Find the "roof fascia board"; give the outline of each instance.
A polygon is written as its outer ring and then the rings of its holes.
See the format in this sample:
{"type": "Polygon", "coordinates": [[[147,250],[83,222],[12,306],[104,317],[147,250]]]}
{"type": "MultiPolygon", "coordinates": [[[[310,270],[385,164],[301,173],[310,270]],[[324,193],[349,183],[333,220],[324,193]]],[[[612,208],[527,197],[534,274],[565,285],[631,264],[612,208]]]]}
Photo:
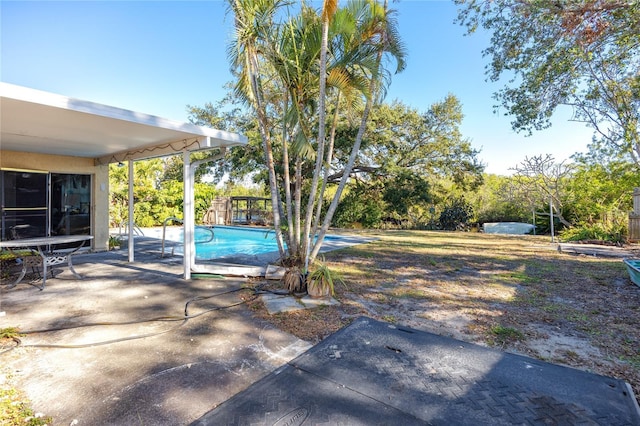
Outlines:
{"type": "Polygon", "coordinates": [[[0,96],[6,98],[77,112],[85,113],[112,119],[119,120],[192,134],[198,136],[225,137],[219,133],[228,133],[214,129],[195,125],[191,123],[186,123],[138,112],[84,100],[72,98],[61,95],[6,83],[0,81],[0,96]]]}

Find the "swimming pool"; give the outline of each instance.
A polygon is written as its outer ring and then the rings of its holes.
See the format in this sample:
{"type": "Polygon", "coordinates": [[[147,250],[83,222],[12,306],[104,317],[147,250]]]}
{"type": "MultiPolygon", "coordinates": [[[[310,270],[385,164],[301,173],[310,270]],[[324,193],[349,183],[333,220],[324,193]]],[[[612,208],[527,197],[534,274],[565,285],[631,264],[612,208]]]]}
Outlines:
{"type": "MultiPolygon", "coordinates": [[[[227,226],[216,226],[212,228],[195,227],[195,236],[196,260],[208,260],[238,255],[257,255],[277,251],[278,249],[274,231],[269,229],[247,228],[243,228],[227,226]],[[214,232],[212,237],[210,229],[214,232]]],[[[183,233],[181,228],[177,229],[167,229],[166,240],[183,243],[183,233]]],[[[175,246],[174,254],[183,255],[183,245],[175,246]]]]}
{"type": "MultiPolygon", "coordinates": [[[[278,252],[278,249],[274,231],[269,229],[226,226],[217,225],[213,228],[196,227],[195,231],[196,251],[196,260],[211,260],[243,255],[252,256],[278,252]],[[213,232],[213,239],[211,235],[211,228],[213,232]]],[[[326,235],[324,241],[322,251],[340,248],[368,241],[370,239],[352,236],[326,235]]],[[[183,256],[183,235],[182,228],[167,228],[166,240],[181,243],[174,248],[174,254],[183,256]]]]}

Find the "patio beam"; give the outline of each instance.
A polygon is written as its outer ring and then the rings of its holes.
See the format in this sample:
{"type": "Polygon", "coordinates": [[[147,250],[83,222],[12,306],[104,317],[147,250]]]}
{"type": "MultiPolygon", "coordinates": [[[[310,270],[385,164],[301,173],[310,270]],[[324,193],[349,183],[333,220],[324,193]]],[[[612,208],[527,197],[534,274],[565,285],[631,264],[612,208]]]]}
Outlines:
{"type": "Polygon", "coordinates": [[[240,135],[227,132],[210,129],[214,133],[221,133],[215,137],[209,136],[193,137],[161,143],[158,143],[130,150],[122,151],[106,156],[96,158],[95,165],[103,165],[128,161],[147,159],[179,154],[186,151],[193,152],[243,145],[247,144],[247,138],[240,135]]]}

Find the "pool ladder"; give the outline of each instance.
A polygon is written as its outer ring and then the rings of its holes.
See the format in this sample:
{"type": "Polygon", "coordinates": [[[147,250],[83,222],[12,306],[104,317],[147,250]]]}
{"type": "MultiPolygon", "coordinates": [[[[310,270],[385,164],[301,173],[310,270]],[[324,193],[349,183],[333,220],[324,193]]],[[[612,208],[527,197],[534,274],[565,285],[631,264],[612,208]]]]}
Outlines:
{"type": "MultiPolygon", "coordinates": [[[[164,257],[165,253],[166,229],[167,224],[170,220],[172,222],[177,222],[181,224],[184,224],[183,220],[176,217],[169,217],[163,221],[162,242],[161,257],[164,257]]],[[[203,243],[208,243],[214,240],[214,232],[212,227],[205,226],[199,225],[195,225],[195,228],[204,229],[210,232],[210,238],[205,241],[197,241],[196,244],[203,243]]],[[[174,253],[175,246],[176,245],[172,246],[171,255],[175,254],[174,253]]]]}

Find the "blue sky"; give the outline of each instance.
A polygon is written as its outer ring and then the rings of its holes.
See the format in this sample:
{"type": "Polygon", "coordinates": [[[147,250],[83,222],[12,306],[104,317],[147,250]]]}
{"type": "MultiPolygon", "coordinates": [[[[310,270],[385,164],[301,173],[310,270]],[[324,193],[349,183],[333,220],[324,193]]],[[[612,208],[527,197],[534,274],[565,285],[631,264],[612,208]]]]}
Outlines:
{"type": "MultiPolygon", "coordinates": [[[[200,106],[221,99],[225,92],[223,85],[231,79],[225,49],[230,37],[232,21],[226,14],[226,4],[220,0],[185,1],[0,1],[0,80],[6,82],[182,121],[187,121],[186,105],[200,106]]],[[[585,151],[593,133],[582,124],[569,121],[570,110],[558,110],[551,128],[527,137],[511,131],[510,118],[494,114],[492,93],[502,85],[485,82],[484,67],[488,60],[480,53],[490,40],[487,34],[464,35],[464,28],[454,23],[456,8],[451,1],[421,0],[403,0],[390,5],[398,11],[399,30],[408,49],[408,65],[404,72],[394,76],[386,101],[399,100],[422,111],[451,92],[461,100],[465,117],[461,129],[474,147],[481,150],[480,158],[489,173],[506,174],[527,156],[551,154],[558,160],[565,160],[575,152],[585,151]]]]}

